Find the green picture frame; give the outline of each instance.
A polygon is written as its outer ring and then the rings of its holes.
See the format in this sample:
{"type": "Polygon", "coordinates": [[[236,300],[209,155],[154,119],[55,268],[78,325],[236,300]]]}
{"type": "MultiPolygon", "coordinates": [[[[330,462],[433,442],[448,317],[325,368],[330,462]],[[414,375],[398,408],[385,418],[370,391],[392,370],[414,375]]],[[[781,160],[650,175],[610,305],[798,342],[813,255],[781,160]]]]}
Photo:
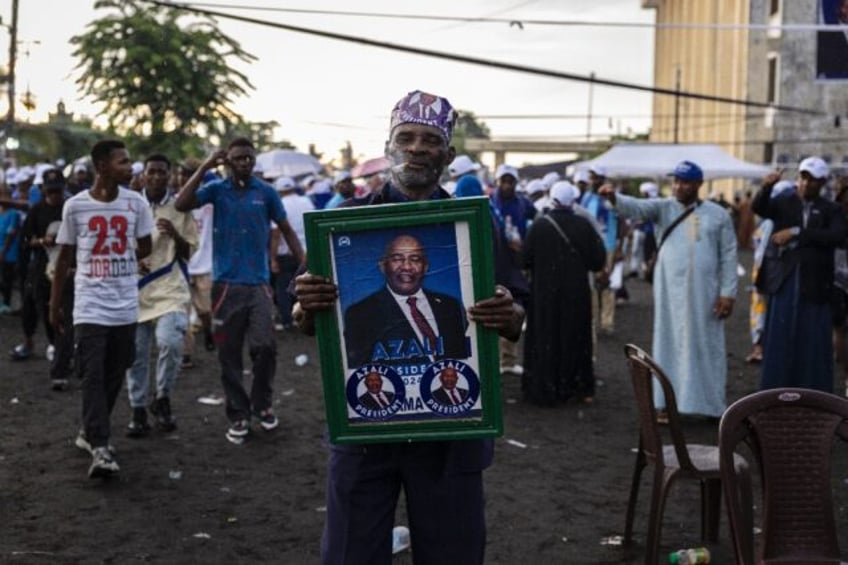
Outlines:
{"type": "Polygon", "coordinates": [[[499,436],[503,431],[497,332],[466,320],[466,309],[477,301],[493,296],[495,286],[492,219],[488,198],[478,197],[344,208],[305,213],[309,272],[331,278],[340,289],[335,307],[316,316],[316,328],[330,442],[338,444],[483,438],[499,436]],[[421,317],[412,312],[406,296],[417,283],[421,317]],[[421,316],[429,322],[422,327],[421,316]]]}

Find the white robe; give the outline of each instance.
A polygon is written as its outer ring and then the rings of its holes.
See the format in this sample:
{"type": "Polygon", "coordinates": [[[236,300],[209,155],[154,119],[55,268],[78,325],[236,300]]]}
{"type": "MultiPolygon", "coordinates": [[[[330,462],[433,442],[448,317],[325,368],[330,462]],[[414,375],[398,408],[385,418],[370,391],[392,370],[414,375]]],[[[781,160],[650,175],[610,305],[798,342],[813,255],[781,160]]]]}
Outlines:
{"type": "MultiPolygon", "coordinates": [[[[737,290],[737,242],[730,215],[719,205],[705,200],[672,231],[660,250],[653,278],[654,306],[653,357],[670,379],[675,393],[678,410],[682,413],[720,417],[726,408],[726,391],[727,366],[724,324],[714,313],[714,306],[719,296],[735,298],[737,290]]],[[[622,216],[655,222],[658,244],[666,230],[686,208],[674,198],[641,199],[617,195],[615,208],[622,216]]],[[[655,385],[654,394],[657,407],[666,406],[661,390],[655,385]]]]}

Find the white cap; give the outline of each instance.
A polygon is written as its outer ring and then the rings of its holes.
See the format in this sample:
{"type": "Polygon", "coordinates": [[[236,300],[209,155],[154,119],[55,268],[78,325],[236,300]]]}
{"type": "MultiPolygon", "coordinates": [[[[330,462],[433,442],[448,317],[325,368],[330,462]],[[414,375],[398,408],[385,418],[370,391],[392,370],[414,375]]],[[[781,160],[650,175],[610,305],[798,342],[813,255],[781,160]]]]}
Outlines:
{"type": "Polygon", "coordinates": [[[533,179],[527,184],[526,188],[526,192],[531,195],[548,190],[548,188],[542,179],[533,179]]]}
{"type": "Polygon", "coordinates": [[[137,176],[141,174],[143,172],[144,168],[144,164],[139,161],[135,161],[137,162],[132,163],[132,174],[133,176],[137,176]]]}
{"type": "Polygon", "coordinates": [[[281,176],[276,180],[274,185],[276,190],[279,192],[283,192],[295,189],[296,185],[294,181],[291,177],[287,176],[281,176]]]}
{"type": "Polygon", "coordinates": [[[656,183],[648,181],[640,184],[639,189],[640,193],[651,198],[657,197],[659,193],[659,189],[656,183]]]}
{"type": "Polygon", "coordinates": [[[608,171],[606,167],[600,164],[591,164],[589,168],[589,173],[593,173],[597,176],[604,177],[608,176],[608,171]]]}
{"type": "Polygon", "coordinates": [[[799,166],[799,172],[807,171],[812,176],[817,179],[824,179],[828,177],[829,173],[829,167],[821,158],[815,157],[808,157],[801,162],[799,166]]]}
{"type": "Polygon", "coordinates": [[[568,181],[557,181],[551,188],[549,193],[551,200],[557,202],[560,206],[569,207],[580,197],[580,191],[568,181]]]}
{"type": "Polygon", "coordinates": [[[556,171],[552,171],[542,176],[542,181],[544,184],[546,189],[550,189],[553,185],[555,183],[561,180],[561,176],[556,171]]]}
{"type": "Polygon", "coordinates": [[[481,166],[473,161],[471,158],[466,155],[459,155],[451,162],[448,168],[451,177],[457,177],[470,172],[479,170],[481,166]]]}
{"type": "Polygon", "coordinates": [[[789,180],[781,180],[775,184],[770,195],[771,198],[775,198],[777,196],[783,193],[788,191],[795,190],[796,186],[794,182],[789,180]]]}
{"type": "Polygon", "coordinates": [[[589,175],[589,171],[586,169],[581,169],[576,171],[574,175],[573,180],[575,184],[580,182],[589,183],[590,179],[589,175]]]}
{"type": "Polygon", "coordinates": [[[510,175],[514,177],[517,181],[519,178],[518,170],[514,167],[506,164],[502,164],[497,168],[495,177],[497,181],[502,177],[506,175],[510,175]]]}
{"type": "Polygon", "coordinates": [[[309,174],[301,179],[300,181],[300,185],[305,188],[309,187],[310,183],[314,182],[318,179],[315,175],[309,174]]]}
{"type": "Polygon", "coordinates": [[[321,179],[315,182],[312,186],[309,192],[316,194],[332,193],[332,188],[329,181],[321,179]]]}
{"type": "Polygon", "coordinates": [[[351,171],[343,170],[336,173],[333,182],[334,185],[339,184],[339,183],[352,178],[351,171]]]}
{"type": "Polygon", "coordinates": [[[85,163],[80,162],[75,165],[74,164],[73,171],[74,173],[82,171],[87,172],[88,169],[85,163]]]}

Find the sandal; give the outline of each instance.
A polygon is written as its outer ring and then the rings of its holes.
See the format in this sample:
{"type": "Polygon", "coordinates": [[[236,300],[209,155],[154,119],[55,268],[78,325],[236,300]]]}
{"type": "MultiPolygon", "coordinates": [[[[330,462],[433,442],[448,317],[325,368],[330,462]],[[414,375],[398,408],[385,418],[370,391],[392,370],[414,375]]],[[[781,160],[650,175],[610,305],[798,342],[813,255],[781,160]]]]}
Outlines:
{"type": "Polygon", "coordinates": [[[29,359],[32,355],[32,351],[23,344],[19,344],[12,349],[9,354],[11,360],[16,361],[20,361],[29,359]]]}
{"type": "Polygon", "coordinates": [[[745,358],[746,363],[753,364],[761,363],[763,359],[762,354],[752,353],[745,358]]]}

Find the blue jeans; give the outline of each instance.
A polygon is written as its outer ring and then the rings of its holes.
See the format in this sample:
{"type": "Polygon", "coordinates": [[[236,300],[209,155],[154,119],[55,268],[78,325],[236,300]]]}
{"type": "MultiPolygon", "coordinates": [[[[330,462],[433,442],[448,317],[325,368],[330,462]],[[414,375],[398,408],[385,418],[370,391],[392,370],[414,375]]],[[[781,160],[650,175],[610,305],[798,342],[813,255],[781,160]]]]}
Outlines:
{"type": "Polygon", "coordinates": [[[126,374],[127,387],[131,408],[146,407],[149,384],[149,366],[151,339],[155,336],[158,352],[156,371],[156,385],[157,397],[169,396],[175,384],[183,348],[183,342],[188,323],[188,315],[184,312],[169,312],[156,319],[137,324],[135,338],[136,357],[133,364],[126,374]]]}

